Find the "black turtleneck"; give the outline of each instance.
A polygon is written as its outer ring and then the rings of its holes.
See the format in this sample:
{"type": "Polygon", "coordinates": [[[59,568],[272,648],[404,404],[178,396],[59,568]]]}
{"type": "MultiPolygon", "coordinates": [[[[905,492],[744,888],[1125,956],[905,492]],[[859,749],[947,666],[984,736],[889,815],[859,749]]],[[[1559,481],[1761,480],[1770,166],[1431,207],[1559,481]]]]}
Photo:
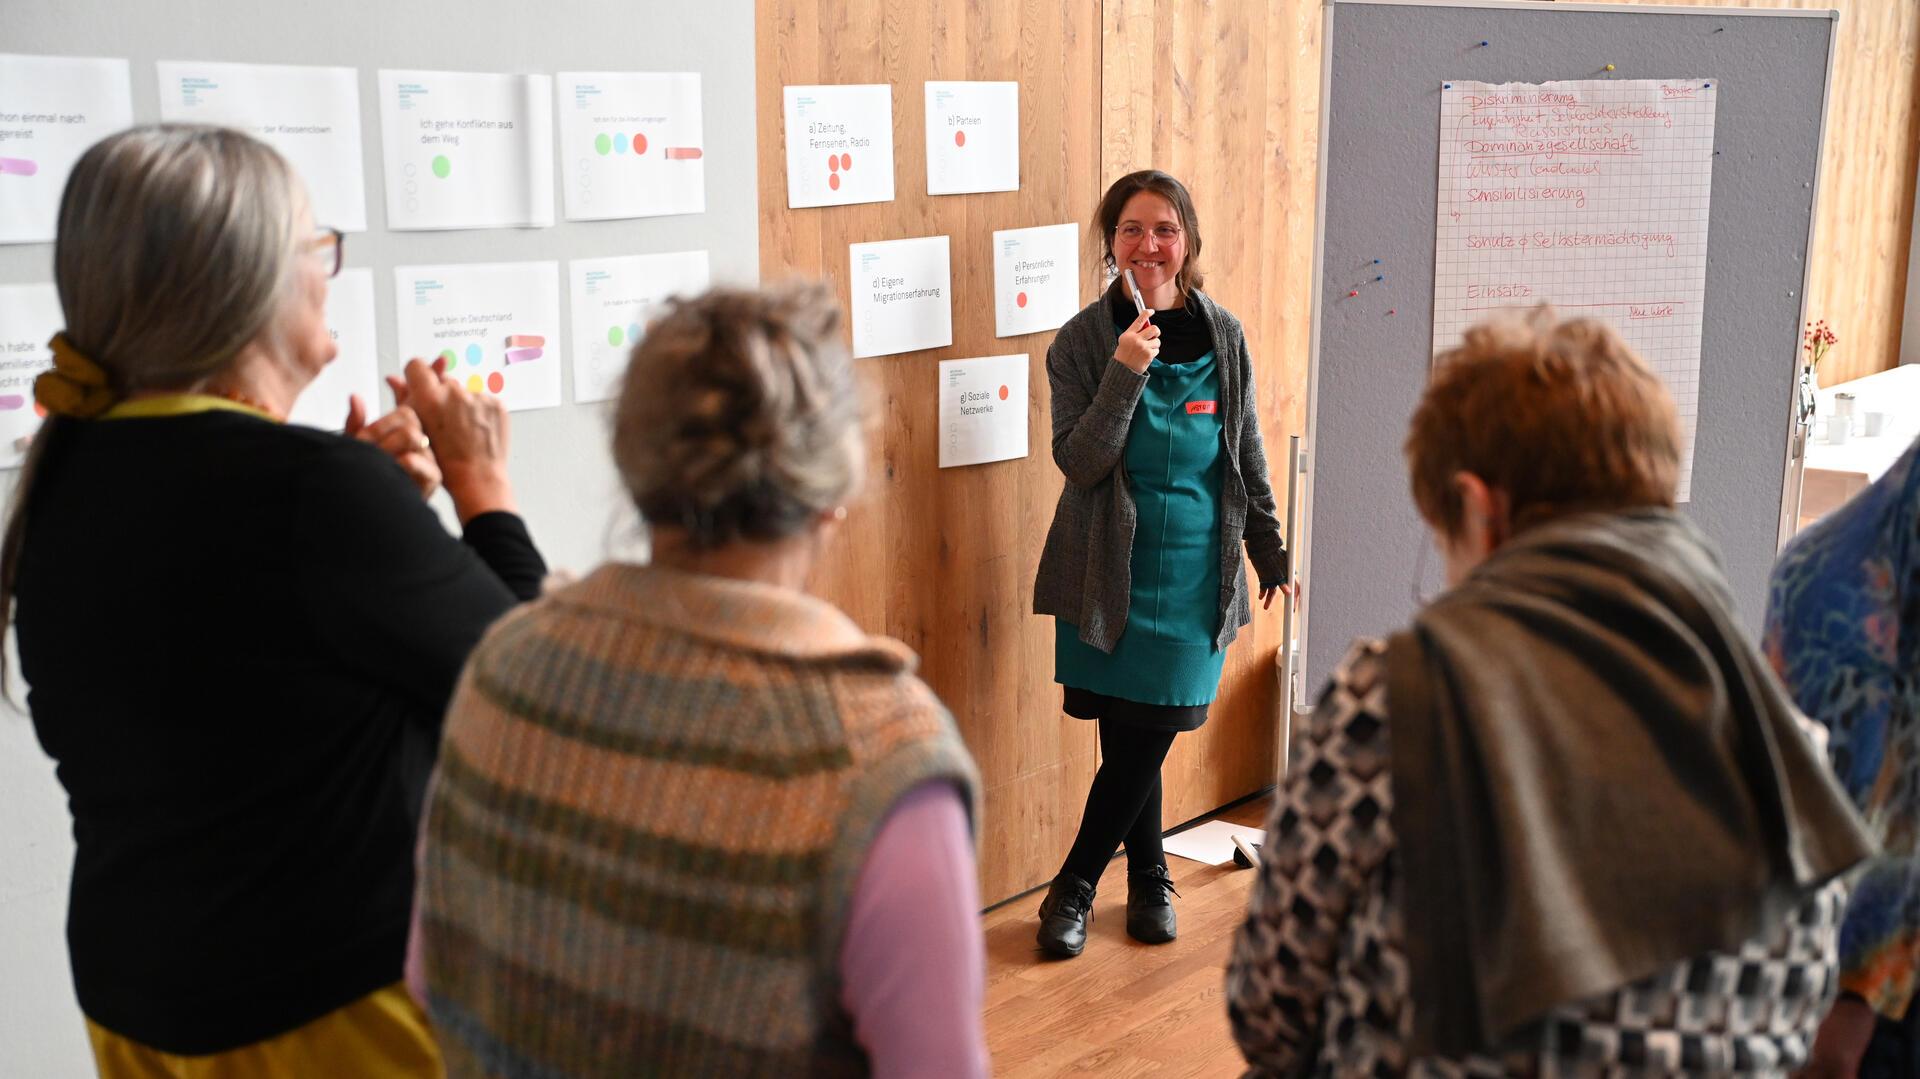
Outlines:
{"type": "MultiPolygon", "coordinates": [[[[1214,348],[1212,333],[1204,317],[1189,306],[1155,311],[1150,321],[1161,330],[1161,349],[1158,358],[1167,365],[1185,363],[1199,358],[1214,348]]],[[[1116,326],[1122,331],[1132,324],[1138,313],[1123,283],[1117,283],[1107,294],[1108,305],[1116,326]]]]}

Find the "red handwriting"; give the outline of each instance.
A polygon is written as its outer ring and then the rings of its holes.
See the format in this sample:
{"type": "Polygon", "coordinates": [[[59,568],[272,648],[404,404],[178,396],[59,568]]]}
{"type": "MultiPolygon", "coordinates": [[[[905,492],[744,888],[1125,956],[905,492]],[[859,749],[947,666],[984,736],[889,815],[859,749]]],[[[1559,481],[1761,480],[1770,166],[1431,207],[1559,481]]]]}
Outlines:
{"type": "Polygon", "coordinates": [[[1534,234],[1535,246],[1546,247],[1583,249],[1617,248],[1636,248],[1651,253],[1664,253],[1665,257],[1672,258],[1677,255],[1677,239],[1674,233],[1630,230],[1616,230],[1604,232],[1557,232],[1550,237],[1541,231],[1534,234]]]}
{"type": "Polygon", "coordinates": [[[1581,136],[1565,138],[1468,139],[1463,141],[1463,149],[1475,158],[1581,155],[1639,156],[1641,149],[1636,135],[1628,133],[1619,135],[1581,136]]]}
{"type": "Polygon", "coordinates": [[[1670,304],[1660,304],[1656,305],[1629,305],[1629,318],[1635,320],[1670,318],[1674,313],[1674,306],[1670,304]]]}
{"type": "Polygon", "coordinates": [[[1660,89],[1664,99],[1687,98],[1693,98],[1697,96],[1698,89],[1693,86],[1675,86],[1663,84],[1660,89]]]}
{"type": "Polygon", "coordinates": [[[1557,201],[1571,202],[1576,208],[1583,208],[1587,205],[1585,188],[1542,186],[1537,187],[1469,188],[1466,193],[1466,201],[1476,203],[1544,202],[1557,201]]]}
{"type": "Polygon", "coordinates": [[[1518,162],[1480,160],[1468,163],[1467,178],[1521,179],[1525,177],[1556,176],[1593,176],[1602,174],[1603,167],[1600,161],[1571,161],[1567,160],[1518,162]]]}
{"type": "Polygon", "coordinates": [[[1531,285],[1523,283],[1499,283],[1497,284],[1471,284],[1466,287],[1466,295],[1468,299],[1515,298],[1523,298],[1532,296],[1534,291],[1531,285]]]}
{"type": "MultiPolygon", "coordinates": [[[[1630,310],[1637,307],[1646,309],[1679,306],[1682,301],[1658,301],[1650,303],[1631,301],[1616,301],[1589,303],[1567,303],[1554,301],[1553,306],[1558,309],[1583,309],[1628,307],[1630,310]]],[[[1498,310],[1502,309],[1501,304],[1492,306],[1464,307],[1458,310],[1470,312],[1498,310]]]]}
{"type": "Polygon", "coordinates": [[[1543,105],[1570,105],[1576,103],[1577,98],[1574,94],[1565,92],[1543,91],[1536,93],[1495,93],[1483,95],[1466,95],[1466,101],[1472,110],[1490,108],[1521,106],[1531,107],[1543,105]]]}

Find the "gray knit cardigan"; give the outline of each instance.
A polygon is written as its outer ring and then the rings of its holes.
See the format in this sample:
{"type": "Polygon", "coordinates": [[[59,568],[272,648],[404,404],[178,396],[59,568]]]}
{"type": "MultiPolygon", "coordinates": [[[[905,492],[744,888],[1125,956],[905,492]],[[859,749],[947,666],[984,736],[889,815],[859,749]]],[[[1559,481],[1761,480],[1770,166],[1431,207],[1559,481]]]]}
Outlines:
{"type": "MultiPolygon", "coordinates": [[[[1035,581],[1034,611],[1076,624],[1082,641],[1110,654],[1127,626],[1131,584],[1131,556],[1138,514],[1123,460],[1132,418],[1148,379],[1114,360],[1119,336],[1105,294],[1062,326],[1046,354],[1051,393],[1052,453],[1066,480],[1045,545],[1035,581]]],[[[1220,408],[1228,467],[1220,496],[1221,562],[1217,648],[1225,648],[1251,618],[1242,542],[1263,586],[1288,583],[1288,565],[1252,392],[1251,362],[1240,322],[1197,289],[1188,295],[1188,305],[1209,324],[1220,374],[1220,408]]]]}

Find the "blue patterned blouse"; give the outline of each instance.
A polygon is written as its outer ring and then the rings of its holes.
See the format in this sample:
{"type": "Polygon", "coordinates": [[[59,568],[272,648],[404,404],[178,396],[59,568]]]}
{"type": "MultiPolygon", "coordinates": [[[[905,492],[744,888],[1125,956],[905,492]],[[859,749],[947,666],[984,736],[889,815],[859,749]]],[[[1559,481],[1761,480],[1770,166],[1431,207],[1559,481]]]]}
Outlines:
{"type": "Polygon", "coordinates": [[[1860,995],[1880,1013],[1897,1020],[1904,1015],[1920,980],[1920,441],[1879,481],[1796,538],[1783,554],[1772,576],[1764,642],[1766,654],[1800,708],[1829,729],[1832,765],[1886,852],[1857,882],[1841,935],[1842,987],[1860,995]]]}

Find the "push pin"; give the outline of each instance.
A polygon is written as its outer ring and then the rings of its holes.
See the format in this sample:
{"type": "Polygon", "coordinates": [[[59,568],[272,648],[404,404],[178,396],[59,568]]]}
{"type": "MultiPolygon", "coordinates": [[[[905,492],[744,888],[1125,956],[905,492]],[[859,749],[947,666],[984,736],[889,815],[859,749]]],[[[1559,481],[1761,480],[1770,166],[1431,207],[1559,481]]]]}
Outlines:
{"type": "Polygon", "coordinates": [[[1615,65],[1610,63],[1605,65],[1605,71],[1611,72],[1615,70],[1615,65]]]}
{"type": "Polygon", "coordinates": [[[1380,258],[1375,258],[1370,261],[1374,265],[1379,265],[1383,262],[1380,258]]]}
{"type": "Polygon", "coordinates": [[[1479,47],[1486,47],[1490,45],[1490,41],[1486,40],[1479,41],[1479,47]]]}
{"type": "Polygon", "coordinates": [[[1397,309],[1388,309],[1390,310],[1386,313],[1390,316],[1397,314],[1397,309]]]}
{"type": "Polygon", "coordinates": [[[1375,282],[1384,282],[1384,275],[1376,275],[1374,279],[1375,282]]]}
{"type": "Polygon", "coordinates": [[[1359,293],[1357,289],[1355,290],[1351,290],[1348,294],[1350,298],[1359,296],[1359,293]]]}

